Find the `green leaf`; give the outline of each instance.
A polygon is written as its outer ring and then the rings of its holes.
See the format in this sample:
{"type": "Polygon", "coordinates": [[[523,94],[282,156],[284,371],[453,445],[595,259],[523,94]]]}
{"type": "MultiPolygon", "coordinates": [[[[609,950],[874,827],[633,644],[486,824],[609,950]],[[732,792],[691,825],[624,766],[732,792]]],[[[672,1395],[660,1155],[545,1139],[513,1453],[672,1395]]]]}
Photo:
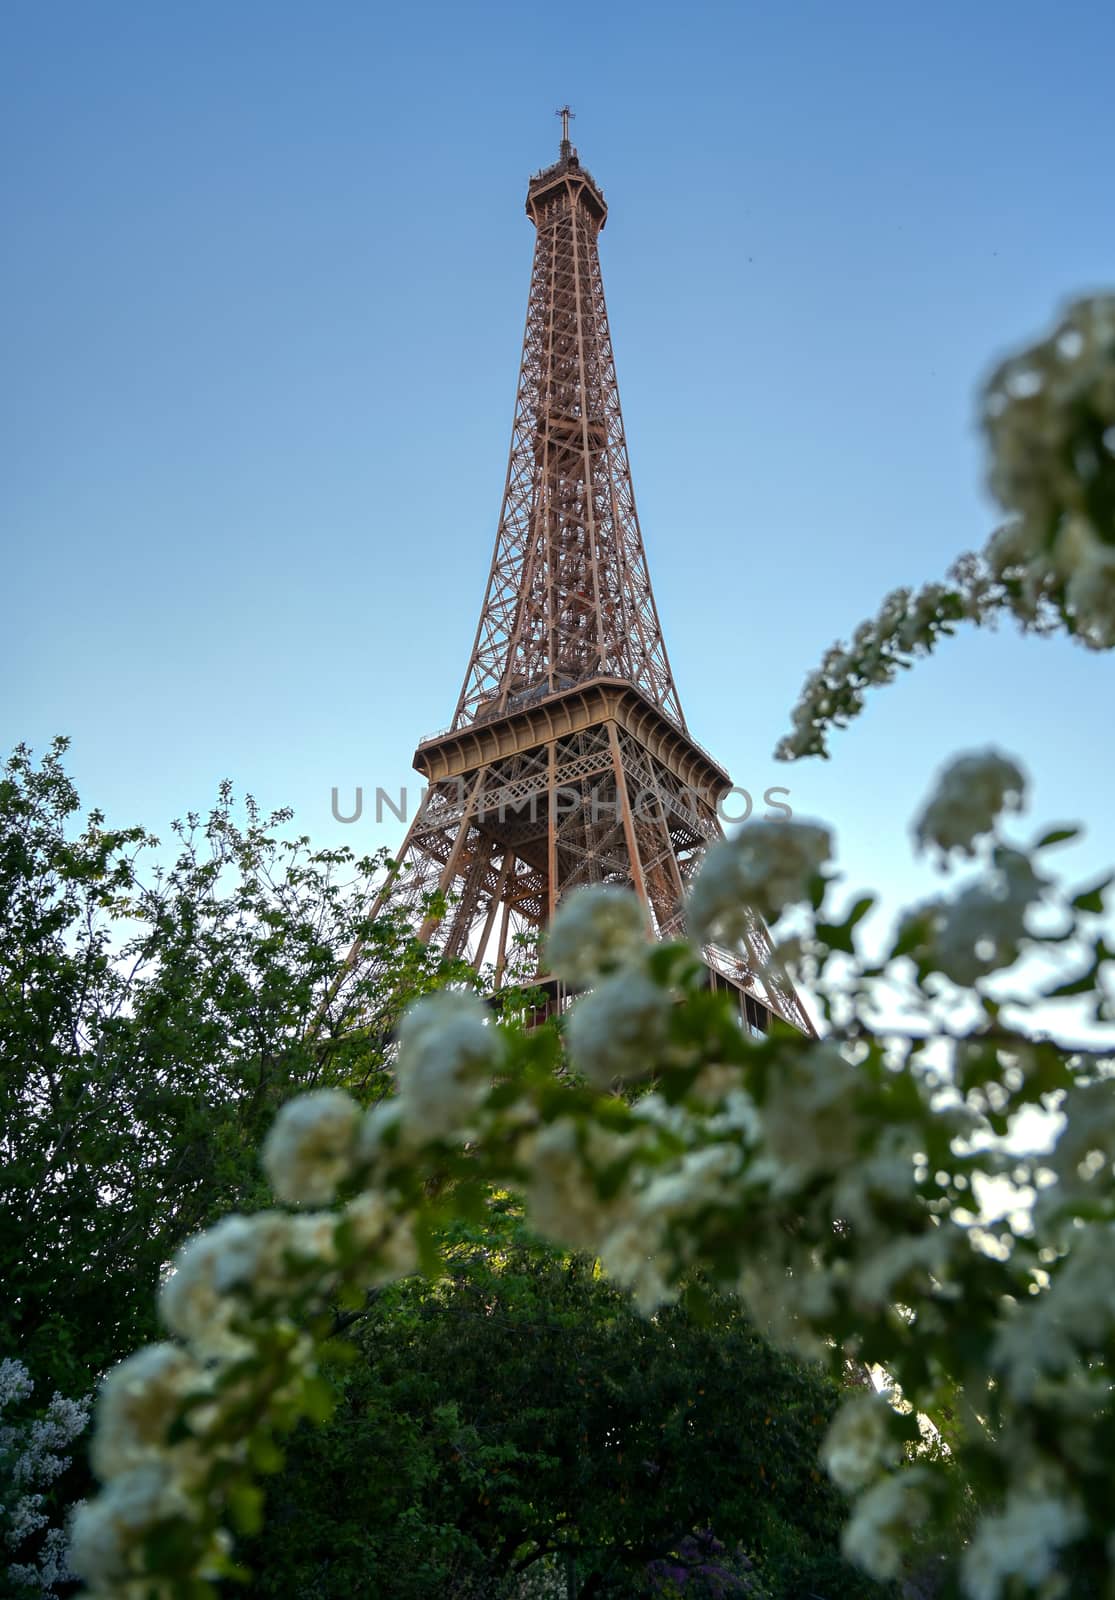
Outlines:
{"type": "Polygon", "coordinates": [[[329,1420],[335,1408],[336,1396],[332,1386],[323,1378],[314,1374],[305,1381],[302,1396],[302,1403],[305,1414],[313,1422],[321,1423],[329,1420]]]}
{"type": "Polygon", "coordinates": [[[250,1442],[249,1451],[250,1460],[257,1471],[266,1475],[276,1473],[283,1469],[285,1458],[284,1453],[270,1436],[263,1434],[255,1434],[250,1442]]]}
{"type": "Polygon", "coordinates": [[[263,1491],[257,1486],[248,1482],[239,1482],[228,1486],[227,1501],[230,1517],[236,1530],[245,1537],[257,1534],[262,1528],[264,1498],[263,1491]]]}
{"type": "Polygon", "coordinates": [[[1070,903],[1074,909],[1088,913],[1098,914],[1103,912],[1104,908],[1103,892],[1109,887],[1113,880],[1112,875],[1108,875],[1090,889],[1081,892],[1073,897],[1070,903]]]}
{"type": "Polygon", "coordinates": [[[1077,838],[1081,830],[1076,826],[1065,826],[1056,828],[1044,834],[1033,847],[1036,850],[1048,848],[1057,844],[1077,838]]]}
{"type": "Polygon", "coordinates": [[[875,896],[868,894],[857,900],[847,918],[846,923],[849,928],[855,928],[876,903],[875,896]]]}

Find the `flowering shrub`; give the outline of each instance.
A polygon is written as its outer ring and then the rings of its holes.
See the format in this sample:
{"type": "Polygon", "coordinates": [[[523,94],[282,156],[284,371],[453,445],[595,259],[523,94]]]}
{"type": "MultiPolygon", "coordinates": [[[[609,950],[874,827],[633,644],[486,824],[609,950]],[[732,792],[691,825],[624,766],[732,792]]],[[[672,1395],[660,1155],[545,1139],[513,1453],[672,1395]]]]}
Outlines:
{"type": "Polygon", "coordinates": [[[66,1533],[61,1525],[52,1526],[47,1492],[70,1465],[70,1457],[63,1454],[88,1425],[90,1400],[71,1401],[56,1391],[43,1414],[12,1421],[11,1412],[25,1406],[35,1386],[24,1363],[8,1357],[0,1362],[0,1414],[9,1413],[8,1420],[0,1421],[0,1527],[7,1552],[13,1556],[38,1537],[38,1547],[29,1559],[8,1562],[6,1574],[14,1592],[28,1595],[55,1596],[57,1585],[73,1578],[68,1566],[66,1533]]]}
{"type": "Polygon", "coordinates": [[[743,1550],[731,1552],[707,1529],[682,1539],[674,1556],[652,1562],[648,1567],[649,1593],[656,1600],[739,1600],[766,1600],[767,1592],[750,1559],[743,1550]]]}
{"type": "MultiPolygon", "coordinates": [[[[971,1527],[959,1574],[969,1600],[1103,1590],[1115,1572],[1111,1377],[1115,1351],[1115,1085],[1108,1049],[1062,1048],[1047,1033],[1059,1007],[1111,1039],[1110,951],[1099,925],[1107,884],[1061,887],[1049,865],[1063,827],[1018,841],[1003,831],[1026,797],[1022,767],[994,750],[963,756],[942,775],[919,817],[918,839],[948,873],[967,862],[965,881],[908,912],[882,954],[863,954],[859,929],[873,902],[836,892],[829,831],[810,822],[754,823],[708,853],[689,900],[690,939],[656,946],[644,941],[637,904],[598,891],[572,901],[553,925],[554,963],[586,988],[563,1022],[570,1073],[559,1075],[560,1033],[493,1018],[473,996],[450,992],[423,998],[400,1028],[396,1097],[365,1113],[337,1090],[290,1102],[267,1140],[264,1164],[284,1209],[228,1218],[178,1251],[160,1295],[161,1318],[176,1343],[139,1353],[110,1376],[99,1403],[95,1460],[105,1488],[75,1519],[72,1561],[97,1596],[201,1596],[236,1569],[232,1537],[260,1523],[259,1478],[282,1463],[275,1438],[300,1418],[325,1416],[331,1399],[318,1371],[336,1308],[417,1267],[436,1271],[438,1232],[453,1218],[480,1215],[491,1187],[522,1193],[532,1227],[561,1246],[593,1252],[647,1313],[707,1281],[737,1294],[759,1327],[840,1372],[849,1357],[889,1375],[890,1398],[857,1395],[835,1419],[821,1457],[851,1501],[844,1551],[876,1579],[899,1578],[964,1522],[971,1527]],[[711,935],[730,939],[746,906],[761,909],[824,1021],[816,1041],[776,1024],[762,1040],[741,1029],[730,995],[710,991],[699,951],[711,935]],[[1062,1114],[1052,1148],[1021,1155],[1001,1140],[1037,1108],[1062,1114]],[[936,1425],[937,1444],[927,1446],[920,1417],[936,1425]]],[[[988,424],[998,488],[1021,531],[1008,560],[997,545],[992,587],[972,567],[965,615],[984,616],[992,601],[1032,620],[1043,608],[1095,648],[1107,643],[1103,548],[1081,552],[1080,519],[1113,550],[1115,349],[1110,301],[1079,305],[1056,336],[991,381],[988,424]]],[[[960,601],[940,594],[923,608],[898,603],[827,673],[792,753],[821,748],[825,728],[853,714],[864,684],[886,679],[899,655],[929,646],[960,601]]]]}
{"type": "Polygon", "coordinates": [[[827,733],[858,716],[869,688],[891,682],[918,657],[927,655],[961,623],[992,624],[1004,613],[1036,634],[1063,629],[1091,650],[1115,648],[1115,296],[1098,296],[1073,302],[1049,337],[999,365],[986,384],[983,400],[984,433],[990,448],[989,486],[1008,518],[980,554],[961,557],[944,582],[890,593],[874,620],[861,624],[849,645],[835,645],[807,680],[778,754],[787,759],[827,753],[827,733]]]}

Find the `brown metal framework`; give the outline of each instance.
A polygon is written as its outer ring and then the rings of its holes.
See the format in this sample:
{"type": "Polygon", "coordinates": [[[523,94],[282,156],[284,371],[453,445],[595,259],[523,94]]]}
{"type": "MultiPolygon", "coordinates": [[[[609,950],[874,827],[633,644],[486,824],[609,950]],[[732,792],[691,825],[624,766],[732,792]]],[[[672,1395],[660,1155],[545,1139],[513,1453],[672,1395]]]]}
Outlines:
{"type": "MultiPolygon", "coordinates": [[[[419,935],[450,955],[494,965],[496,986],[504,979],[513,938],[543,929],[563,896],[583,884],[630,885],[646,906],[649,932],[664,938],[681,933],[683,893],[707,843],[721,834],[716,804],[731,786],[727,773],[690,737],[677,695],[653,596],[633,492],[597,247],[607,214],[604,197],[569,141],[566,113],[559,160],[530,180],[526,204],[536,240],[509,464],[491,569],[474,646],[450,729],[420,742],[413,761],[429,788],[400,853],[400,872],[384,892],[413,911],[419,935]],[[449,902],[444,916],[429,909],[435,893],[449,902]]],[[[788,978],[772,961],[770,937],[757,915],[740,949],[706,948],[711,981],[734,988],[750,1026],[765,1030],[771,1012],[811,1033],[811,1024],[788,978]]],[[[551,983],[556,1006],[565,996],[551,983]]]]}

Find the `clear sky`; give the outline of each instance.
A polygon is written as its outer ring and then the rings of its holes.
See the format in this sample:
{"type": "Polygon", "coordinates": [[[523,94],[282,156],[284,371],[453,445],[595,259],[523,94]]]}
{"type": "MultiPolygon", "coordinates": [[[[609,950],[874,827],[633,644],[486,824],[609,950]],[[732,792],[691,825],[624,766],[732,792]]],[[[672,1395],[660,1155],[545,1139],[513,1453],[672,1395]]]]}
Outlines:
{"type": "Polygon", "coordinates": [[[994,356],[1044,329],[1065,297],[1115,281],[1111,90],[1115,11],[1061,0],[687,4],[483,4],[9,3],[3,7],[0,502],[4,547],[3,745],[72,734],[71,765],[86,803],[164,833],[170,817],[207,805],[225,775],[267,804],[292,803],[304,829],[320,842],[398,843],[399,825],[340,827],[330,816],[330,790],[406,783],[416,739],[449,721],[473,639],[502,490],[533,237],[522,208],[528,174],[556,157],[558,104],[575,106],[574,142],[611,204],[601,252],[641,519],[673,666],[692,731],[751,790],[786,784],[795,811],[835,822],[850,879],[911,892],[907,818],[944,756],[992,740],[1024,757],[1035,777],[1037,816],[1088,820],[1081,873],[1114,858],[1111,660],[1057,643],[973,635],[875,698],[828,763],[780,767],[769,757],[806,671],[895,585],[935,577],[994,527],[974,421],[977,383],[994,356]]]}

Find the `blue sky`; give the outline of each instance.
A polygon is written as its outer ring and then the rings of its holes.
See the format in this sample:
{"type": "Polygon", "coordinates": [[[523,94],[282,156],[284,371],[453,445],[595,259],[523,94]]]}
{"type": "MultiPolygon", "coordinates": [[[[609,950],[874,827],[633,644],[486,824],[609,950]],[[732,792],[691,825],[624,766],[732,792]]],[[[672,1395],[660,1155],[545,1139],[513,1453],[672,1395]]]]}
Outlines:
{"type": "Polygon", "coordinates": [[[523,205],[527,176],[556,155],[556,105],[574,104],[574,140],[611,204],[601,250],[641,520],[675,674],[692,730],[749,790],[788,785],[794,810],[836,823],[850,880],[914,893],[906,819],[948,753],[993,741],[1024,758],[1035,778],[1037,817],[1086,819],[1091,835],[1073,863],[1084,874],[1113,859],[1110,660],[1055,642],[972,635],[876,698],[827,763],[780,768],[770,757],[806,671],[896,584],[933,578],[995,526],[975,423],[977,383],[995,355],[1045,329],[1062,300],[1115,278],[1110,81],[1115,15],[1096,4],[775,4],[145,5],[97,4],[7,4],[1,25],[4,248],[0,261],[3,362],[0,497],[7,595],[1,652],[3,745],[72,734],[71,766],[86,802],[164,833],[171,817],[208,804],[225,775],[267,804],[292,803],[302,827],[320,842],[397,843],[398,825],[341,827],[330,816],[330,790],[405,784],[416,739],[450,719],[476,625],[502,491],[532,243],[523,205]]]}

